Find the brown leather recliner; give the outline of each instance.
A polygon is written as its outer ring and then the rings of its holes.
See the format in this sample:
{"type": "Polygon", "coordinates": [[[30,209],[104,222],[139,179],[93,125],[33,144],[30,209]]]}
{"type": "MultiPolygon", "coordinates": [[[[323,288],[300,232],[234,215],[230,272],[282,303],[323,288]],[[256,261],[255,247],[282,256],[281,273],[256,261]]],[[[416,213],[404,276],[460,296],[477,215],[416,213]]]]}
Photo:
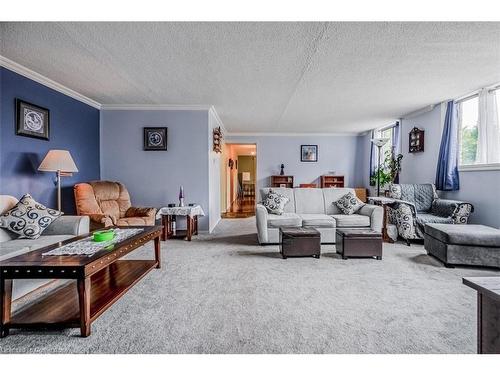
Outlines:
{"type": "Polygon", "coordinates": [[[74,191],[77,211],[77,215],[90,216],[90,229],[93,230],[115,225],[122,226],[151,226],[155,224],[156,208],[146,208],[132,207],[129,194],[124,185],[118,182],[106,181],[94,181],[87,183],[79,183],[74,186],[74,191]]]}

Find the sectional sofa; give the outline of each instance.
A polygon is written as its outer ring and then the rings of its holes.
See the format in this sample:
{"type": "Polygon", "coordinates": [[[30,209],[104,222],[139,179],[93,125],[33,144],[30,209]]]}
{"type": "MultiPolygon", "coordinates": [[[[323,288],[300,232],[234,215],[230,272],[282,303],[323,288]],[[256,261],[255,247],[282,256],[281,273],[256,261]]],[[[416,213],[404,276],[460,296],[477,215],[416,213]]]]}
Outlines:
{"type": "Polygon", "coordinates": [[[335,236],[336,228],[365,228],[381,232],[383,223],[383,207],[366,204],[357,212],[351,215],[343,215],[334,203],[344,195],[350,192],[355,193],[354,189],[346,188],[264,188],[260,190],[260,197],[265,197],[271,189],[288,197],[289,201],[285,206],[283,215],[270,214],[264,206],[260,203],[256,205],[256,220],[259,243],[263,245],[279,243],[279,228],[283,226],[308,227],[314,227],[321,233],[321,243],[335,243],[335,236]]]}
{"type": "MultiPolygon", "coordinates": [[[[41,236],[37,239],[18,239],[16,235],[6,229],[0,228],[0,261],[13,257],[71,238],[75,236],[84,234],[89,232],[89,218],[86,216],[70,216],[65,215],[58,218],[47,227],[41,236]]],[[[16,280],[13,285],[13,300],[17,299],[42,286],[51,281],[45,280],[28,279],[26,280],[16,280]]],[[[2,214],[16,205],[18,201],[15,197],[7,195],[0,195],[0,214],[2,214]]]]}

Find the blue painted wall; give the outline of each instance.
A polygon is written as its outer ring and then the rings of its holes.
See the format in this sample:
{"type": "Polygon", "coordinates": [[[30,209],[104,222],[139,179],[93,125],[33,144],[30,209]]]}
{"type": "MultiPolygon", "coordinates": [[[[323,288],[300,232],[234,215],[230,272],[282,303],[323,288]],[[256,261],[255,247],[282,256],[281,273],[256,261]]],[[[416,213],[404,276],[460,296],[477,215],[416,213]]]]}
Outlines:
{"type": "MultiPolygon", "coordinates": [[[[200,230],[209,230],[209,157],[210,153],[208,111],[162,110],[102,110],[101,115],[101,145],[102,179],[120,181],[125,184],[131,196],[132,204],[139,206],[161,207],[171,203],[177,203],[180,184],[184,186],[187,203],[197,203],[202,206],[206,216],[199,220],[200,230]],[[167,151],[143,151],[143,127],[164,127],[168,127],[167,151]]],[[[184,225],[183,219],[179,224],[179,228],[184,225]]]]}
{"type": "Polygon", "coordinates": [[[78,182],[100,179],[99,122],[99,110],[85,104],[4,68],[0,68],[0,194],[7,194],[19,197],[26,193],[30,193],[35,199],[51,207],[56,207],[56,188],[54,184],[54,173],[38,172],[37,168],[49,149],[66,149],[70,151],[79,171],[72,176],[63,178],[63,210],[69,214],[75,212],[72,186],[78,182]],[[50,110],[50,140],[48,141],[19,136],[15,136],[15,102],[16,97],[50,110]]]}

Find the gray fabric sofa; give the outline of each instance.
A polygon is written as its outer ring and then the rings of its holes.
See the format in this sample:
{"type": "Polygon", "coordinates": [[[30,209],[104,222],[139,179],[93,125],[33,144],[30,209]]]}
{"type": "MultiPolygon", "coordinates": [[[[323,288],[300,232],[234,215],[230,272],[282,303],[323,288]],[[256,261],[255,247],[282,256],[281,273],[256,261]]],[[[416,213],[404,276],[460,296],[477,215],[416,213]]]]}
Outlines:
{"type": "Polygon", "coordinates": [[[473,205],[467,202],[458,201],[454,200],[440,199],[433,184],[392,184],[389,189],[390,197],[395,201],[388,206],[389,223],[396,225],[399,236],[406,240],[408,244],[410,239],[424,239],[425,225],[429,223],[452,224],[466,224],[470,215],[474,210],[473,205]]]}
{"type": "MultiPolygon", "coordinates": [[[[46,246],[89,232],[89,218],[86,216],[62,216],[57,219],[48,227],[45,230],[39,238],[34,240],[30,239],[17,239],[17,235],[5,229],[0,228],[0,261],[26,253],[37,249],[46,246]]],[[[16,280],[13,284],[13,299],[19,298],[47,283],[47,280],[16,280]]],[[[17,202],[17,198],[7,195],[0,195],[0,215],[12,208],[17,202]]]]}
{"type": "Polygon", "coordinates": [[[354,214],[350,215],[343,215],[333,203],[350,191],[354,193],[354,189],[346,188],[327,188],[323,189],[313,188],[264,188],[260,190],[260,197],[266,196],[271,189],[288,197],[289,201],[284,208],[284,213],[280,215],[270,214],[262,204],[256,204],[256,220],[259,244],[274,244],[279,243],[279,228],[283,226],[314,227],[321,233],[321,243],[335,243],[335,234],[336,228],[369,228],[380,233],[383,221],[383,207],[367,204],[354,214]]]}
{"type": "Polygon", "coordinates": [[[424,246],[427,252],[441,261],[448,267],[455,265],[486,266],[500,268],[500,230],[495,228],[482,225],[476,225],[472,224],[460,226],[449,224],[426,224],[425,231],[424,246]]]}

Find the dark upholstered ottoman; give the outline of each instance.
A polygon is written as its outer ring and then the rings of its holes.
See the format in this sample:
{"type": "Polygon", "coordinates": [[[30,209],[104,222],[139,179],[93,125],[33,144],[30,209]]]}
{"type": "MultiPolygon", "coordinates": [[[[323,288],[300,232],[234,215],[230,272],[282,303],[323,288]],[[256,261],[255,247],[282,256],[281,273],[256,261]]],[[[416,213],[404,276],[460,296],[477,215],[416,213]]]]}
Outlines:
{"type": "Polygon", "coordinates": [[[500,268],[500,230],[492,227],[470,224],[466,225],[444,224],[425,224],[424,246],[427,252],[440,260],[448,267],[455,265],[485,266],[500,268]]]}
{"type": "Polygon", "coordinates": [[[350,257],[376,257],[376,259],[381,260],[382,258],[382,234],[379,232],[373,231],[369,229],[336,229],[336,252],[342,255],[344,260],[350,257]]]}
{"type": "Polygon", "coordinates": [[[303,257],[312,256],[316,258],[320,258],[321,241],[320,236],[320,232],[313,228],[303,227],[280,227],[280,252],[284,260],[288,257],[303,257]]]}

